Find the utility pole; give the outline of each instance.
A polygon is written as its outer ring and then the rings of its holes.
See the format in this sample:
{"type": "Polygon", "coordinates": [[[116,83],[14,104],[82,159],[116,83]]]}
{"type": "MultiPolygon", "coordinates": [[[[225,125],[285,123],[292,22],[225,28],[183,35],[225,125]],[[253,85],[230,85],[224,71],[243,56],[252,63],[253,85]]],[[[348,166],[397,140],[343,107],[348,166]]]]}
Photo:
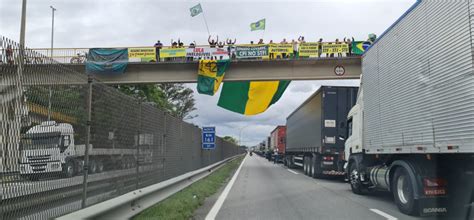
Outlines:
{"type": "Polygon", "coordinates": [[[238,142],[240,148],[241,144],[241,138],[243,129],[244,129],[250,126],[251,125],[247,125],[239,129],[239,142],[238,140],[239,144],[238,142]]]}
{"type": "Polygon", "coordinates": [[[20,133],[22,121],[22,115],[24,111],[23,94],[23,87],[22,83],[23,73],[23,66],[25,59],[25,40],[26,18],[26,7],[27,1],[23,0],[22,3],[21,24],[20,29],[20,40],[17,63],[17,70],[16,79],[12,80],[14,83],[15,88],[15,92],[14,99],[12,99],[12,109],[6,108],[6,113],[12,115],[11,119],[7,114],[6,116],[7,120],[6,120],[8,132],[7,135],[7,155],[5,155],[6,161],[7,166],[6,167],[8,171],[17,171],[18,169],[19,150],[20,140],[20,133]]]}
{"type": "MultiPolygon", "coordinates": [[[[57,9],[52,6],[50,6],[50,7],[52,11],[52,21],[51,38],[51,47],[50,54],[51,64],[53,61],[53,54],[54,36],[54,18],[55,12],[57,9]]],[[[52,96],[52,89],[50,84],[49,89],[48,107],[48,121],[52,120],[51,119],[51,114],[52,96]]]]}

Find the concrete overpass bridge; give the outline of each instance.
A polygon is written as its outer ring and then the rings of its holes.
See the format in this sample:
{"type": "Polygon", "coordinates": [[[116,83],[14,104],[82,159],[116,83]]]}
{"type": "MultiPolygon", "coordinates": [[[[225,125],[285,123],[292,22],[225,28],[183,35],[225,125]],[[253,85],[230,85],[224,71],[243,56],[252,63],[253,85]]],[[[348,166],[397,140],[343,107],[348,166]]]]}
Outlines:
{"type": "MultiPolygon", "coordinates": [[[[360,57],[344,57],[340,58],[315,58],[288,60],[233,60],[226,74],[224,81],[234,81],[251,80],[255,81],[268,80],[323,80],[346,79],[359,79],[361,72],[361,61],[360,57]]],[[[129,63],[125,73],[113,75],[111,74],[94,74],[94,77],[104,84],[144,84],[170,82],[174,82],[193,83],[197,81],[198,62],[145,62],[143,63],[129,63]]],[[[24,82],[25,84],[44,85],[57,84],[84,84],[88,82],[85,76],[85,64],[61,64],[61,66],[75,70],[75,73],[64,71],[50,72],[52,71],[25,71],[25,75],[24,79],[35,80],[31,82],[24,82]]],[[[35,69],[41,69],[41,65],[48,65],[46,64],[27,64],[35,69]]]]}

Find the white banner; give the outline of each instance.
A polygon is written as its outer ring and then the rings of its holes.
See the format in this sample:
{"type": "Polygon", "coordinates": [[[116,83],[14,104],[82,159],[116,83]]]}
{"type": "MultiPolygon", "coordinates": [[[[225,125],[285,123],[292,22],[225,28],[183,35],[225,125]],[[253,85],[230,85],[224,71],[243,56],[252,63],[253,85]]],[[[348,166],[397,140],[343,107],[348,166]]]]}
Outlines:
{"type": "Polygon", "coordinates": [[[186,57],[191,57],[196,60],[203,59],[211,59],[216,60],[225,59],[229,59],[228,51],[228,47],[226,46],[222,48],[197,47],[195,48],[187,48],[186,51],[186,57]]]}

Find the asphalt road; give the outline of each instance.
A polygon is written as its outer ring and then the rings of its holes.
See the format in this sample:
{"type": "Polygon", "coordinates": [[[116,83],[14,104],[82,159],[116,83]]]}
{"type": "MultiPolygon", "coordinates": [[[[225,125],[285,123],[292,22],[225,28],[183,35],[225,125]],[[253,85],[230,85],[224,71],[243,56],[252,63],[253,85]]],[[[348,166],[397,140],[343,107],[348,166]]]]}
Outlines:
{"type": "Polygon", "coordinates": [[[301,170],[289,170],[281,164],[276,165],[259,156],[255,155],[246,158],[238,176],[219,210],[215,219],[332,219],[354,220],[359,219],[363,220],[378,219],[428,219],[426,218],[417,218],[405,215],[399,212],[389,193],[378,193],[368,196],[360,196],[352,193],[348,184],[338,180],[326,180],[314,179],[304,175],[301,170]]]}

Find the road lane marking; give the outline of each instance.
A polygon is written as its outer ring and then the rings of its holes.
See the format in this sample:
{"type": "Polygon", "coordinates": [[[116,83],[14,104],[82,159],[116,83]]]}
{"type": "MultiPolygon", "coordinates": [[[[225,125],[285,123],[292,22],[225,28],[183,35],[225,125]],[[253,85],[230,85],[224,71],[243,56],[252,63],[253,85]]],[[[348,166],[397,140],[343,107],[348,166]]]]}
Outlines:
{"type": "Polygon", "coordinates": [[[227,185],[224,190],[219,197],[207,215],[205,219],[206,220],[214,220],[222,206],[232,187],[237,178],[238,175],[245,161],[248,157],[249,156],[245,156],[239,167],[230,181],[227,185]]]}
{"type": "Polygon", "coordinates": [[[290,172],[296,174],[297,174],[299,173],[292,170],[288,169],[286,169],[290,172]]]}
{"type": "Polygon", "coordinates": [[[389,220],[397,220],[397,218],[390,215],[384,212],[377,209],[370,209],[371,211],[376,213],[384,217],[389,220]]]}

